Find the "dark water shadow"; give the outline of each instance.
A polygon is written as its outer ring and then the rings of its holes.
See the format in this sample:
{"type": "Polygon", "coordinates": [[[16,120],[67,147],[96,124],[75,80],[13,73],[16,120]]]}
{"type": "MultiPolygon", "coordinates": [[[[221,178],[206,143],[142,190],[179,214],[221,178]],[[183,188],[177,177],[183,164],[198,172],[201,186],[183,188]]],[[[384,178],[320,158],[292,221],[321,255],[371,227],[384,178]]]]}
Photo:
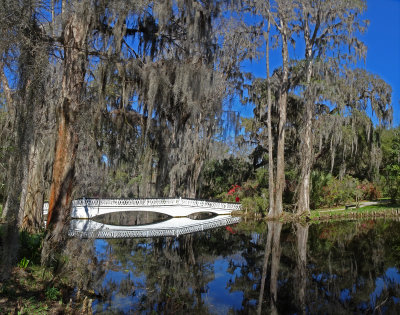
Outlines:
{"type": "Polygon", "coordinates": [[[105,214],[94,217],[93,220],[97,222],[109,225],[124,226],[139,226],[153,224],[162,222],[171,219],[172,217],[168,215],[160,213],[144,211],[129,211],[125,212],[118,212],[105,214]]]}
{"type": "Polygon", "coordinates": [[[193,213],[187,217],[193,220],[205,220],[213,218],[217,216],[217,214],[210,212],[200,212],[196,213],[193,213]]]}

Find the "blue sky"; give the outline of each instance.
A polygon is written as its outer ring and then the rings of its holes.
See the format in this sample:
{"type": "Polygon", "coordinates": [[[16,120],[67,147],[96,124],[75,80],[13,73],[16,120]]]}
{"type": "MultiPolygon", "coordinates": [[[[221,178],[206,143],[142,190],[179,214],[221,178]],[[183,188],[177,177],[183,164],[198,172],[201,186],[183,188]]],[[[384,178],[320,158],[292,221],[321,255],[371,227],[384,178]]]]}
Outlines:
{"type": "MultiPolygon", "coordinates": [[[[362,18],[369,20],[370,24],[366,32],[361,38],[368,48],[366,63],[360,63],[359,66],[364,68],[368,71],[378,75],[392,86],[393,126],[400,126],[400,0],[367,0],[368,7],[362,18]]],[[[243,70],[250,71],[257,77],[265,77],[265,58],[257,61],[243,63],[243,70]]],[[[271,71],[275,68],[281,66],[281,61],[278,50],[271,51],[270,62],[271,71]]],[[[242,112],[240,113],[245,117],[252,117],[252,110],[249,106],[240,108],[234,107],[242,112]]],[[[290,54],[296,53],[291,50],[290,54]]]]}
{"type": "Polygon", "coordinates": [[[363,39],[368,48],[365,69],[371,72],[380,75],[385,81],[391,85],[392,89],[392,103],[394,112],[393,125],[397,127],[400,123],[400,0],[367,0],[368,8],[365,17],[371,22],[363,39]]]}

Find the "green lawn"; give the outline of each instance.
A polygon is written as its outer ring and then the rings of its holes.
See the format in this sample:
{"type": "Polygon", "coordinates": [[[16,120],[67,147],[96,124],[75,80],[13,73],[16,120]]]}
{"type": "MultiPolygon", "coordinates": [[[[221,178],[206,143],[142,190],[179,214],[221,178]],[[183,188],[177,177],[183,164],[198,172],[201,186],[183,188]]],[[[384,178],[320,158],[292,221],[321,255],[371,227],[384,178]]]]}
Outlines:
{"type": "Polygon", "coordinates": [[[359,209],[354,208],[350,208],[346,210],[342,207],[333,209],[319,209],[311,211],[311,218],[315,218],[332,215],[337,216],[341,215],[342,216],[350,216],[355,213],[357,214],[378,213],[382,214],[385,212],[390,212],[393,210],[400,210],[400,203],[393,203],[387,202],[389,203],[384,203],[375,205],[371,205],[363,207],[357,208],[359,209]]]}
{"type": "Polygon", "coordinates": [[[378,211],[385,211],[395,209],[400,209],[400,204],[398,203],[389,203],[385,204],[373,205],[363,207],[357,210],[365,212],[378,211]]]}

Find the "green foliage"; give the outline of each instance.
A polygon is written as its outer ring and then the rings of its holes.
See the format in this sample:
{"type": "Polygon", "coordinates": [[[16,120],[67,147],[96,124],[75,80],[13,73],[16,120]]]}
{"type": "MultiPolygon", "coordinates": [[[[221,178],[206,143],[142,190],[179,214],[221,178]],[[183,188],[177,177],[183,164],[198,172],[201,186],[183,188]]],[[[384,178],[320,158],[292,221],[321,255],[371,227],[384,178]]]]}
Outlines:
{"type": "Polygon", "coordinates": [[[61,293],[57,288],[53,287],[46,289],[46,293],[45,291],[46,298],[54,301],[59,300],[57,299],[61,298],[61,293]]]}
{"type": "Polygon", "coordinates": [[[241,202],[243,209],[257,213],[261,213],[265,212],[268,207],[268,198],[256,195],[252,197],[246,197],[241,200],[241,202]]]}
{"type": "Polygon", "coordinates": [[[267,188],[268,186],[268,169],[266,168],[260,168],[256,170],[256,172],[255,176],[258,183],[261,187],[267,188]]]}
{"type": "Polygon", "coordinates": [[[315,171],[312,174],[312,188],[310,198],[311,208],[314,209],[329,206],[329,207],[333,206],[342,205],[349,202],[357,202],[361,200],[377,200],[381,195],[379,188],[369,181],[365,180],[360,183],[359,180],[349,175],[344,176],[343,179],[339,179],[329,174],[323,172],[315,171]]]}
{"type": "Polygon", "coordinates": [[[384,184],[384,195],[391,198],[393,201],[400,197],[400,127],[395,129],[388,129],[382,131],[381,140],[381,145],[383,157],[382,159],[383,164],[384,184]]]}
{"type": "Polygon", "coordinates": [[[40,264],[41,246],[43,237],[43,233],[37,234],[31,234],[23,230],[20,234],[20,241],[21,247],[20,245],[19,255],[20,259],[27,259],[29,263],[30,262],[34,264],[40,264]]]}
{"type": "Polygon", "coordinates": [[[43,303],[37,301],[34,297],[30,297],[30,298],[23,302],[23,304],[21,310],[19,310],[17,314],[20,315],[42,315],[48,314],[49,309],[48,306],[43,303]]]}
{"type": "Polygon", "coordinates": [[[202,173],[202,183],[203,183],[201,192],[202,198],[224,198],[224,194],[228,192],[232,185],[242,185],[252,174],[252,168],[251,164],[243,159],[231,157],[230,158],[221,160],[214,160],[207,163],[202,173]]]}
{"type": "Polygon", "coordinates": [[[400,195],[400,165],[396,164],[390,164],[392,165],[388,165],[385,167],[386,181],[386,190],[387,194],[392,200],[396,200],[400,195]]]}
{"type": "Polygon", "coordinates": [[[358,180],[354,178],[349,175],[345,175],[342,180],[336,178],[332,178],[328,185],[323,188],[324,193],[325,201],[328,206],[343,204],[354,201],[360,196],[360,192],[358,190],[358,180]]]}
{"type": "Polygon", "coordinates": [[[310,207],[313,209],[319,208],[325,205],[324,192],[323,188],[325,187],[332,181],[333,177],[330,173],[326,174],[322,172],[318,171],[313,171],[312,174],[312,185],[310,195],[310,207]]]}
{"type": "Polygon", "coordinates": [[[30,262],[30,260],[25,257],[24,256],[18,264],[19,267],[25,269],[27,268],[30,262]]]}
{"type": "Polygon", "coordinates": [[[227,202],[235,202],[237,196],[242,204],[244,210],[256,213],[264,213],[268,207],[268,196],[269,196],[267,187],[268,183],[268,174],[267,170],[263,169],[258,169],[255,173],[254,178],[248,180],[244,182],[242,186],[234,185],[230,188],[228,192],[223,192],[216,197],[221,200],[227,202]]]}

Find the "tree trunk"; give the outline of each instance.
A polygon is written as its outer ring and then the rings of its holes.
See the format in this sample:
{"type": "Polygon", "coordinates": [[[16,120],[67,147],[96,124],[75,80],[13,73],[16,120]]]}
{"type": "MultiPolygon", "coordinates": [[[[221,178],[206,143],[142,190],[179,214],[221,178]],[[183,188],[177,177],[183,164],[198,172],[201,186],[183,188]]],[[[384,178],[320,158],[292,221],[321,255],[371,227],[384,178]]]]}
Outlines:
{"type": "Polygon", "coordinates": [[[23,229],[33,233],[39,231],[43,224],[43,206],[45,191],[45,180],[44,176],[48,153],[47,143],[40,141],[42,140],[37,139],[36,143],[32,146],[29,161],[29,167],[25,192],[21,198],[20,211],[23,215],[23,218],[21,226],[23,229]]]}
{"type": "Polygon", "coordinates": [[[4,71],[4,67],[3,63],[0,63],[0,78],[5,95],[9,114],[14,116],[15,123],[14,124],[15,136],[12,147],[16,148],[9,160],[7,175],[7,199],[2,213],[2,217],[11,222],[15,222],[18,226],[18,204],[22,187],[24,158],[27,154],[27,147],[29,146],[30,132],[28,129],[31,116],[31,111],[27,108],[27,104],[22,100],[17,98],[14,102],[4,71]]]}
{"type": "Polygon", "coordinates": [[[78,144],[78,135],[76,129],[75,123],[77,116],[82,109],[82,101],[85,90],[85,80],[87,57],[87,42],[89,33],[90,21],[89,14],[85,3],[77,4],[76,11],[66,18],[63,32],[64,54],[63,69],[62,92],[62,104],[57,113],[58,119],[58,130],[55,148],[55,153],[51,186],[49,200],[49,208],[47,222],[47,227],[48,231],[43,248],[42,255],[42,263],[48,263],[54,250],[56,254],[65,239],[68,228],[68,221],[70,214],[75,181],[75,163],[78,144]]]}
{"type": "Polygon", "coordinates": [[[269,192],[269,212],[273,211],[275,207],[275,197],[274,166],[273,150],[272,127],[272,119],[271,115],[272,107],[271,90],[270,73],[269,50],[269,38],[271,21],[270,20],[271,17],[268,17],[268,23],[267,32],[264,36],[266,43],[266,61],[267,83],[267,115],[268,145],[268,173],[269,179],[268,177],[269,182],[268,186],[269,192]]]}
{"type": "Polygon", "coordinates": [[[15,139],[13,145],[15,151],[10,160],[8,165],[7,184],[7,201],[2,215],[5,219],[7,223],[6,228],[1,241],[4,245],[1,249],[0,261],[2,265],[1,279],[5,279],[9,277],[11,268],[15,265],[19,246],[18,222],[20,198],[22,187],[25,161],[27,159],[29,143],[31,140],[31,113],[30,102],[25,102],[19,98],[15,108],[16,117],[15,128],[15,139]]]}
{"type": "Polygon", "coordinates": [[[75,177],[75,162],[78,143],[78,137],[70,121],[68,110],[63,108],[59,118],[59,122],[54,165],[53,166],[53,170],[52,181],[50,191],[49,204],[49,208],[47,220],[47,225],[48,229],[52,230],[59,225],[64,225],[65,219],[69,216],[75,177]]]}
{"type": "Polygon", "coordinates": [[[280,93],[278,101],[279,111],[278,137],[277,150],[276,184],[275,197],[275,207],[269,211],[268,217],[273,218],[279,217],[283,211],[283,201],[282,199],[285,186],[285,175],[284,171],[285,163],[284,158],[285,136],[285,130],[287,111],[288,76],[288,48],[287,27],[284,21],[281,18],[282,55],[283,65],[283,75],[280,89],[280,93]]]}
{"type": "MultiPolygon", "coordinates": [[[[46,44],[42,40],[42,33],[38,26],[35,18],[33,9],[28,13],[30,38],[20,44],[20,53],[18,59],[18,68],[19,72],[18,81],[18,92],[12,101],[10,91],[2,68],[0,75],[6,90],[7,103],[10,107],[13,101],[16,105],[13,112],[9,111],[10,115],[14,114],[16,123],[15,124],[16,140],[13,146],[17,149],[10,162],[11,172],[15,174],[8,177],[9,185],[9,189],[12,190],[10,197],[9,195],[5,213],[8,213],[10,204],[14,208],[18,198],[19,207],[12,210],[17,219],[17,224],[20,229],[23,224],[26,197],[28,192],[30,165],[32,155],[35,150],[35,136],[41,128],[38,124],[37,118],[41,115],[40,110],[43,106],[44,102],[44,93],[42,92],[45,82],[44,77],[46,72],[48,53],[46,44]]],[[[41,226],[41,212],[37,220],[37,224],[41,226]]],[[[35,230],[40,227],[34,227],[35,230]]]]}
{"type": "Polygon", "coordinates": [[[34,105],[35,101],[30,99],[30,92],[29,94],[31,80],[27,79],[22,86],[23,94],[17,97],[15,111],[15,139],[13,145],[15,151],[11,157],[8,165],[7,186],[8,192],[6,205],[3,211],[3,217],[10,221],[15,221],[19,228],[22,220],[19,206],[24,186],[26,183],[28,163],[29,152],[32,140],[32,136],[34,132],[33,119],[34,105]]]}
{"type": "Polygon", "coordinates": [[[18,214],[18,226],[22,228],[22,224],[24,216],[25,203],[27,194],[27,190],[29,173],[29,162],[34,151],[34,145],[30,143],[30,147],[28,151],[28,155],[24,160],[24,164],[22,168],[23,172],[23,178],[21,186],[20,202],[18,214]]]}
{"type": "Polygon", "coordinates": [[[302,139],[300,147],[300,169],[301,169],[297,191],[297,214],[301,215],[305,214],[310,216],[310,197],[311,175],[313,160],[313,147],[312,126],[312,122],[314,111],[314,99],[311,86],[312,68],[312,63],[311,59],[312,55],[312,47],[307,40],[306,47],[306,59],[307,61],[306,78],[305,105],[303,117],[303,130],[302,139]]]}
{"type": "Polygon", "coordinates": [[[187,195],[188,195],[189,198],[196,198],[197,192],[197,186],[200,175],[204,162],[204,158],[199,154],[196,159],[193,159],[192,173],[190,179],[188,187],[189,186],[190,187],[187,195]]]}

